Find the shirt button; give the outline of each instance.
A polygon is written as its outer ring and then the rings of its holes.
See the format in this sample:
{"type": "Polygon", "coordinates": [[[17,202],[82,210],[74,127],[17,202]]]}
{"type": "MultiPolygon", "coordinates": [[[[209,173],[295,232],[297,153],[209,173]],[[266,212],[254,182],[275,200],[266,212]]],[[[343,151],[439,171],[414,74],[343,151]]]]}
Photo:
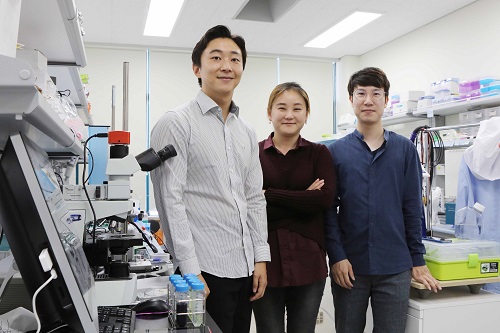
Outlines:
{"type": "Polygon", "coordinates": [[[369,246],[372,247],[373,245],[373,243],[371,242],[369,242],[369,246]]]}
{"type": "Polygon", "coordinates": [[[287,242],[285,242],[284,241],[283,246],[287,246],[287,242]]]}
{"type": "Polygon", "coordinates": [[[288,264],[286,263],[288,262],[286,258],[284,261],[284,264],[288,264]]]}

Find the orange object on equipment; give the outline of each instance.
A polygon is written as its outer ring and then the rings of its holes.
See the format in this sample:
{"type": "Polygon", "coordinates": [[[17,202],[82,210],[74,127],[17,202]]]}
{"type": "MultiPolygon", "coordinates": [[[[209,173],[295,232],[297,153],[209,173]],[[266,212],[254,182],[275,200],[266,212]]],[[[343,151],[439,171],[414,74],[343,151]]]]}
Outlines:
{"type": "Polygon", "coordinates": [[[109,132],[108,133],[108,143],[111,144],[130,144],[130,132],[126,131],[111,131],[109,132]]]}

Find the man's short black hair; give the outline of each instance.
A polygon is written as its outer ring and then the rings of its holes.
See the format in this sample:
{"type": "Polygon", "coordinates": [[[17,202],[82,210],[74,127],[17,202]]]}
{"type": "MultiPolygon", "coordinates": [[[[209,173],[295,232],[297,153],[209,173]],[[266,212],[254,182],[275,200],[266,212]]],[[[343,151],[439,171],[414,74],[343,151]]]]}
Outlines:
{"type": "MultiPolygon", "coordinates": [[[[242,36],[236,35],[232,35],[230,30],[225,26],[221,25],[217,25],[209,29],[195,46],[192,52],[192,63],[197,66],[201,68],[201,56],[203,52],[206,48],[209,42],[215,39],[220,38],[228,38],[234,41],[241,50],[242,58],[243,70],[245,67],[247,54],[245,46],[245,41],[242,36]]],[[[198,78],[198,82],[201,88],[202,85],[201,78],[198,78]]]]}
{"type": "Polygon", "coordinates": [[[383,88],[387,97],[389,93],[390,83],[385,73],[381,69],[374,67],[367,67],[353,74],[352,74],[349,80],[347,89],[348,89],[349,96],[353,96],[353,93],[356,86],[371,86],[379,88],[383,88]]]}

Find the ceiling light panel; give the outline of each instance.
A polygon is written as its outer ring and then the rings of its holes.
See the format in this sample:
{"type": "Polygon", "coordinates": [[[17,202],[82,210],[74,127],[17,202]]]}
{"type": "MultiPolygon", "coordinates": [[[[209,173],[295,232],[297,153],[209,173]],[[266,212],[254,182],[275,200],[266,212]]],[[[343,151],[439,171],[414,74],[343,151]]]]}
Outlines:
{"type": "Polygon", "coordinates": [[[184,0],[151,0],[143,35],[147,36],[164,37],[169,37],[182,8],[184,0]]]}
{"type": "Polygon", "coordinates": [[[343,38],[381,16],[381,14],[374,13],[360,12],[355,12],[349,16],[332,27],[303,46],[305,47],[318,48],[325,48],[329,46],[343,38]]]}

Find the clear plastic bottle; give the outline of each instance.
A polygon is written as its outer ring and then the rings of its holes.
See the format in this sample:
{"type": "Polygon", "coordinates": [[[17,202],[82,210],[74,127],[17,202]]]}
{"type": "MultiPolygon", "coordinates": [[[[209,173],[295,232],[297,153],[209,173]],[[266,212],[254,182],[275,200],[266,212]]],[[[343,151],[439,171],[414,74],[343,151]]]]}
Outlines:
{"type": "Polygon", "coordinates": [[[188,313],[189,293],[188,295],[189,287],[186,283],[176,283],[175,286],[175,308],[176,312],[175,319],[176,326],[179,328],[183,328],[187,325],[188,313]]]}
{"type": "Polygon", "coordinates": [[[194,282],[191,284],[192,292],[192,301],[191,299],[192,308],[190,309],[191,315],[191,321],[195,327],[199,327],[204,322],[205,304],[205,296],[204,283],[200,281],[201,282],[194,282]]]}
{"type": "Polygon", "coordinates": [[[457,238],[464,239],[474,240],[479,238],[481,234],[482,228],[482,214],[485,208],[484,206],[476,202],[473,207],[466,206],[456,211],[455,216],[455,235],[457,238]]]}
{"type": "Polygon", "coordinates": [[[193,314],[195,306],[195,302],[194,301],[196,298],[195,291],[192,287],[193,283],[199,283],[201,282],[195,274],[187,274],[183,276],[185,277],[184,278],[189,287],[190,287],[189,292],[190,301],[188,307],[189,313],[189,317],[193,323],[193,314]]]}
{"type": "Polygon", "coordinates": [[[173,309],[174,295],[175,291],[174,282],[177,280],[182,280],[182,279],[181,275],[177,274],[173,274],[169,276],[168,291],[168,302],[170,306],[171,309],[173,309]]]}

